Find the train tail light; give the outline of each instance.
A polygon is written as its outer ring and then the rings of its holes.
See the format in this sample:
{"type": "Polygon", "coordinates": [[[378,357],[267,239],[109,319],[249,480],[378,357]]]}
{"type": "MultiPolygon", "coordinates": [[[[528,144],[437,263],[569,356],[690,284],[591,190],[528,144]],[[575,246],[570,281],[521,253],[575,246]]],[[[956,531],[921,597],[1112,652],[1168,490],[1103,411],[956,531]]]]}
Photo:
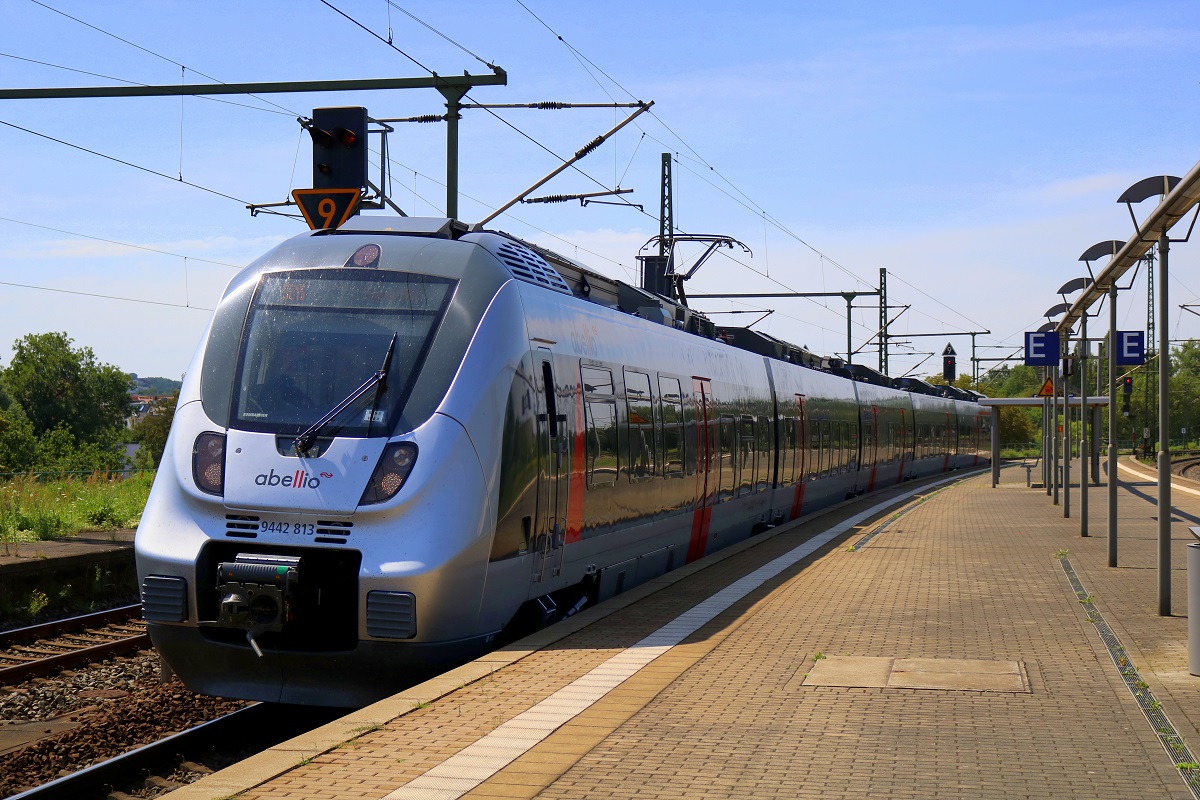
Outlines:
{"type": "Polygon", "coordinates": [[[389,500],[396,495],[405,482],[415,462],[417,455],[417,446],[411,442],[393,442],[386,447],[360,501],[360,505],[376,504],[389,500]]]}
{"type": "Polygon", "coordinates": [[[226,437],[223,433],[201,433],[195,441],[193,449],[193,478],[198,488],[203,492],[214,495],[223,495],[225,464],[225,449],[226,437]]]}

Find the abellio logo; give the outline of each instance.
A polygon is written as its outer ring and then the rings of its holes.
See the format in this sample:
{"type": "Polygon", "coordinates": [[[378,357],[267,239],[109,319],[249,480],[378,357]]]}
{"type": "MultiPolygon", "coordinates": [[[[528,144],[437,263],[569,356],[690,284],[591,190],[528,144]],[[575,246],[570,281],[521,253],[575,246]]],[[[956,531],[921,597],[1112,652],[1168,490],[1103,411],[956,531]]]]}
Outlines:
{"type": "MultiPolygon", "coordinates": [[[[278,475],[271,469],[269,473],[256,476],[255,481],[256,485],[272,487],[280,486],[285,488],[302,489],[315,489],[319,487],[321,482],[319,478],[312,476],[304,470],[297,471],[292,475],[278,475]]],[[[325,477],[332,477],[331,473],[320,473],[325,477]]]]}

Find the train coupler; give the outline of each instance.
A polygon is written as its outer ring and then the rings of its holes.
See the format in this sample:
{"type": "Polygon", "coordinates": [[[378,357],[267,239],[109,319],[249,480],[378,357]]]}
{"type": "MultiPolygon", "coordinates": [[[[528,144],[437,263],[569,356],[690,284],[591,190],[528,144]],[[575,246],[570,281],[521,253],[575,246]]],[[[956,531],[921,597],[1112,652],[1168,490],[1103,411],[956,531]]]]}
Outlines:
{"type": "Polygon", "coordinates": [[[264,657],[256,638],[264,633],[281,631],[293,618],[293,602],[296,589],[300,581],[301,557],[254,554],[238,554],[233,562],[223,562],[218,565],[219,626],[247,628],[246,639],[258,657],[264,657]]]}

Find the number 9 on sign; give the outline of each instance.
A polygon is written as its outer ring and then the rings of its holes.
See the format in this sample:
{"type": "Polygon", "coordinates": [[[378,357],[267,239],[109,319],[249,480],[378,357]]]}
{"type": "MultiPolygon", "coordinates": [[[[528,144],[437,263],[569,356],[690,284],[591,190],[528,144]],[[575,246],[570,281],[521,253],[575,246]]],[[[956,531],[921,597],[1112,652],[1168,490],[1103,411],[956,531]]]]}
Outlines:
{"type": "Polygon", "coordinates": [[[321,220],[321,228],[330,228],[334,227],[334,221],[337,210],[337,205],[333,199],[327,197],[320,200],[317,207],[318,215],[321,220]]]}
{"type": "Polygon", "coordinates": [[[306,221],[311,229],[337,229],[356,211],[361,196],[359,189],[297,189],[292,192],[293,199],[299,207],[306,221]]]}

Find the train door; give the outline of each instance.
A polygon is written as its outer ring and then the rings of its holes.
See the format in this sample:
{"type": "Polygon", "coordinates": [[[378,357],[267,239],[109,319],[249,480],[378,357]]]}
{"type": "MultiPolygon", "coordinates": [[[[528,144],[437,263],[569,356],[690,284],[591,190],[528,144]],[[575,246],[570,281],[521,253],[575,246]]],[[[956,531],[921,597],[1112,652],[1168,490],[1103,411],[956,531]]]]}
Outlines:
{"type": "Polygon", "coordinates": [[[872,405],[869,410],[863,432],[863,456],[862,467],[870,466],[865,491],[874,491],[875,486],[878,456],[878,446],[880,435],[878,416],[878,409],[877,405],[872,405]]]}
{"type": "Polygon", "coordinates": [[[943,439],[943,446],[944,456],[943,471],[949,471],[952,461],[952,453],[956,450],[957,429],[956,420],[952,418],[952,414],[948,412],[945,415],[945,423],[943,439]]]}
{"type": "Polygon", "coordinates": [[[565,415],[559,408],[560,401],[554,376],[553,358],[549,349],[540,346],[536,352],[540,385],[537,394],[538,456],[537,508],[534,523],[535,541],[534,580],[541,581],[548,573],[552,576],[558,575],[561,569],[565,550],[568,456],[568,428],[565,415]]]}
{"type": "Polygon", "coordinates": [[[696,429],[697,433],[695,505],[687,559],[689,563],[703,556],[705,552],[716,490],[715,415],[713,405],[710,379],[693,377],[693,385],[696,407],[696,429]]]}

